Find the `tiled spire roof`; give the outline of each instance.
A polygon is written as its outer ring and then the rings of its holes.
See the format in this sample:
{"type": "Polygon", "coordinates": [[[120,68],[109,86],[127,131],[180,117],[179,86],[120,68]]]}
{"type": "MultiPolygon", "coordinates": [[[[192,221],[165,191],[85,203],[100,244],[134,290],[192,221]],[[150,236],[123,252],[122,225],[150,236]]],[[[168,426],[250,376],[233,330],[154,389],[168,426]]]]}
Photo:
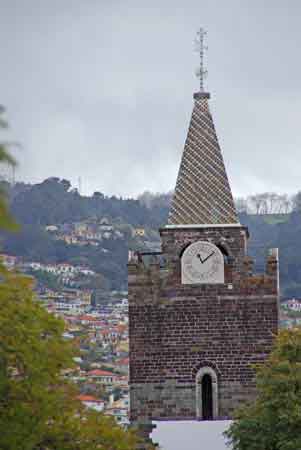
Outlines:
{"type": "Polygon", "coordinates": [[[209,93],[198,93],[194,95],[195,101],[178,176],[174,195],[169,215],[168,224],[172,225],[221,224],[231,224],[238,223],[238,220],[230,187],[222,155],[217,138],[213,121],[208,105],[209,93]]]}

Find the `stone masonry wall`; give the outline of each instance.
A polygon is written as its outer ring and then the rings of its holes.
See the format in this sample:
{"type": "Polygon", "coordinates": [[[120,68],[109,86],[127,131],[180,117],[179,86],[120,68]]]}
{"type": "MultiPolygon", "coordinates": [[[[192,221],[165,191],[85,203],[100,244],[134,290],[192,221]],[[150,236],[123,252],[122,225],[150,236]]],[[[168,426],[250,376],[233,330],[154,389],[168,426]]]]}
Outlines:
{"type": "Polygon", "coordinates": [[[263,362],[272,348],[273,336],[278,330],[278,261],[273,257],[268,257],[266,272],[260,275],[252,273],[253,262],[246,254],[246,229],[236,227],[235,229],[187,230],[161,230],[163,256],[166,262],[164,266],[156,262],[147,266],[141,260],[129,262],[130,375],[131,420],[151,419],[162,420],[173,419],[196,419],[197,404],[196,385],[196,376],[201,367],[211,367],[217,375],[218,407],[218,418],[230,418],[235,408],[244,401],[255,397],[254,369],[250,365],[263,362]],[[180,255],[186,245],[197,240],[209,240],[226,248],[229,256],[226,271],[226,283],[222,285],[182,285],[180,277],[180,255]]]}

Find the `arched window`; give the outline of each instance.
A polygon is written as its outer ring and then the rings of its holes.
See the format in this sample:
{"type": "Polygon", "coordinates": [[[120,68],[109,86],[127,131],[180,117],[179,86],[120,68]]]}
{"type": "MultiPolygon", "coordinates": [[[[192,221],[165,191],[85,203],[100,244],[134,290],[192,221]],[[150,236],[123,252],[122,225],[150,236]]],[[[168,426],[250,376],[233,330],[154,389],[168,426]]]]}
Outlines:
{"type": "Polygon", "coordinates": [[[199,420],[212,420],[218,418],[218,389],[217,376],[214,370],[210,367],[202,367],[198,372],[196,376],[196,415],[199,420]]]}

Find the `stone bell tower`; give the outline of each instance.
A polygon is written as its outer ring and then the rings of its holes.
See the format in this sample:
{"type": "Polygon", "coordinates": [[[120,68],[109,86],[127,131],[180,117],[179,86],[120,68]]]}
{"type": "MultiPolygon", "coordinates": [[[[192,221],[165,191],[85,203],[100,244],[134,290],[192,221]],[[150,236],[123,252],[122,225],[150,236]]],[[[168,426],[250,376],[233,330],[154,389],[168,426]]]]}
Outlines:
{"type": "Polygon", "coordinates": [[[231,418],[234,411],[242,402],[253,399],[256,394],[253,365],[262,363],[272,349],[273,337],[278,331],[278,255],[275,249],[268,254],[265,273],[254,273],[252,260],[247,254],[248,229],[239,223],[223,159],[209,107],[209,95],[202,89],[194,95],[194,105],[167,225],[160,229],[162,253],[138,253],[131,258],[128,265],[130,356],[130,404],[132,421],[163,420],[213,420],[231,418]]]}

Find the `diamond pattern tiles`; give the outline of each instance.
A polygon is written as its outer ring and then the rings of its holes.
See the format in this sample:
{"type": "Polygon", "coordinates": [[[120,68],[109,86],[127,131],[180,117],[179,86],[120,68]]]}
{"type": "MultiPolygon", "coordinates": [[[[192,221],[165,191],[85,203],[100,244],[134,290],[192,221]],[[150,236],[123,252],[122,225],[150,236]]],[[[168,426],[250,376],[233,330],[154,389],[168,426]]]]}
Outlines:
{"type": "Polygon", "coordinates": [[[239,223],[221,152],[218,142],[212,117],[208,105],[208,95],[197,94],[186,140],[171,208],[169,215],[168,224],[174,225],[205,224],[230,224],[239,223]]]}

